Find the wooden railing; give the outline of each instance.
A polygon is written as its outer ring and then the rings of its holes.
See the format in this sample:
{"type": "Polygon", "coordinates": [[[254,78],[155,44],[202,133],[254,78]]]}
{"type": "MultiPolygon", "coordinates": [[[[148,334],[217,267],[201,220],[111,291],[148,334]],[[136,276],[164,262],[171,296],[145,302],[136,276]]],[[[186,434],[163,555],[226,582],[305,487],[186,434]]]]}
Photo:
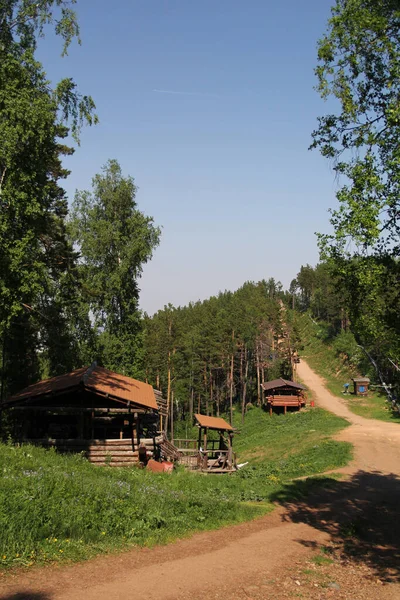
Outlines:
{"type": "Polygon", "coordinates": [[[190,451],[192,452],[197,451],[198,446],[198,442],[194,439],[174,438],[174,445],[182,452],[186,452],[190,451]]]}
{"type": "Polygon", "coordinates": [[[212,472],[220,472],[236,470],[236,454],[230,449],[226,450],[210,450],[199,452],[198,457],[198,468],[203,471],[212,472]]]}

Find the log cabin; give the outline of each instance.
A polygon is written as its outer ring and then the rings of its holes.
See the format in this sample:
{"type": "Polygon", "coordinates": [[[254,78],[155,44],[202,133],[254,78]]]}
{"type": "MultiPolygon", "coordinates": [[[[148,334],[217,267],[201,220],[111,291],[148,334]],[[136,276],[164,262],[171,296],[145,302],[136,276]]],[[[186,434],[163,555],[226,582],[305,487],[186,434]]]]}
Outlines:
{"type": "Polygon", "coordinates": [[[164,437],[159,431],[159,415],[165,414],[165,403],[160,392],[155,391],[150,385],[93,364],[89,367],[84,367],[67,374],[44,380],[29,386],[6,400],[0,407],[1,411],[7,411],[14,429],[14,437],[17,442],[53,447],[62,452],[81,452],[92,462],[99,465],[122,466],[129,466],[139,461],[139,445],[145,445],[150,455],[157,459],[161,456],[164,437]]]}

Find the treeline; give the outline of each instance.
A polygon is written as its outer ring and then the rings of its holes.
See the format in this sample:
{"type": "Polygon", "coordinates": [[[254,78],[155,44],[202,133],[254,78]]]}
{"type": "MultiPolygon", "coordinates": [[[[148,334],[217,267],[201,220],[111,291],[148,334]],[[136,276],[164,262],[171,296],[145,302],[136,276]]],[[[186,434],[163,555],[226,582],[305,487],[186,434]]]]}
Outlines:
{"type": "Polygon", "coordinates": [[[329,324],[329,336],[327,341],[332,342],[350,361],[354,360],[365,370],[365,365],[369,365],[369,374],[378,380],[382,378],[387,383],[397,383],[399,379],[400,335],[400,262],[397,258],[386,256],[355,257],[351,259],[323,262],[314,267],[308,265],[302,266],[297,276],[291,283],[289,291],[286,295],[287,304],[298,310],[304,312],[308,311],[313,319],[322,320],[329,324]]]}
{"type": "Polygon", "coordinates": [[[144,327],[144,363],[146,380],[164,393],[171,409],[171,420],[191,417],[196,412],[217,416],[223,413],[231,416],[235,404],[244,413],[248,402],[261,403],[261,386],[264,381],[280,376],[291,377],[291,366],[288,343],[283,343],[282,321],[279,300],[282,295],[282,285],[270,279],[256,283],[248,282],[235,292],[224,292],[205,301],[192,303],[187,306],[175,308],[170,305],[159,311],[152,317],[145,316],[144,327]]]}

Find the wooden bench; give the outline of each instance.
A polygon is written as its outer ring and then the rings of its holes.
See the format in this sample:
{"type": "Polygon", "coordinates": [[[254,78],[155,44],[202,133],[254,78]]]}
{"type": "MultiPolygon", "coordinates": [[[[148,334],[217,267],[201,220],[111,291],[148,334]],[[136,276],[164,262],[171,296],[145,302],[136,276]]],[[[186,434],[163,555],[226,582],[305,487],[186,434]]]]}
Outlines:
{"type": "Polygon", "coordinates": [[[269,414],[272,415],[273,407],[284,407],[284,415],[287,411],[287,407],[295,407],[300,408],[305,405],[305,400],[303,396],[279,395],[269,396],[267,402],[269,406],[269,414]]]}

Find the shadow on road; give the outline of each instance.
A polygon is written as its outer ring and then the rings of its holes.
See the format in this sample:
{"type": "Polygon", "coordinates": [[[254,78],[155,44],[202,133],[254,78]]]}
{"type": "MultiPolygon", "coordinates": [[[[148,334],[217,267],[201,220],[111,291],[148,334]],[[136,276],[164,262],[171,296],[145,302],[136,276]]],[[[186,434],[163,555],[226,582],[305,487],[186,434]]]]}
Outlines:
{"type": "Polygon", "coordinates": [[[34,592],[27,590],[26,591],[22,591],[9,595],[3,596],[5,595],[0,595],[0,600],[51,600],[51,596],[46,593],[34,592]]]}
{"type": "MultiPolygon", "coordinates": [[[[390,582],[400,582],[400,521],[399,517],[400,479],[395,475],[388,475],[378,472],[357,471],[350,479],[343,481],[335,481],[327,477],[319,479],[317,489],[313,483],[310,491],[310,481],[294,481],[275,493],[271,499],[286,507],[287,511],[283,516],[283,520],[305,523],[330,534],[332,543],[337,546],[343,560],[347,559],[368,565],[380,579],[390,582]],[[303,495],[309,490],[308,496],[303,495]]],[[[304,539],[299,542],[309,545],[304,539]]]]}

